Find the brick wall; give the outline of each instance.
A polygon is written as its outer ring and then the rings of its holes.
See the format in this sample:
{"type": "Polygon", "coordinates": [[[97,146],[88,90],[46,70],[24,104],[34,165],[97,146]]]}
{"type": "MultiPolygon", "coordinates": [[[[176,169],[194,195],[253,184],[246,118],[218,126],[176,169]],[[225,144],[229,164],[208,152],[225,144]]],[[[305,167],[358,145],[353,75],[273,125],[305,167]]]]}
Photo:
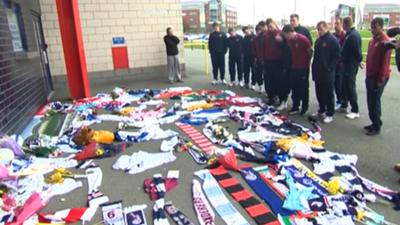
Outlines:
{"type": "MultiPolygon", "coordinates": [[[[166,65],[166,59],[165,46],[163,40],[166,28],[170,25],[174,30],[176,35],[183,41],[181,6],[180,0],[79,0],[79,6],[87,66],[89,72],[112,71],[113,65],[111,51],[112,41],[112,37],[119,36],[124,36],[128,47],[129,63],[131,68],[158,67],[156,66],[166,65]]],[[[55,2],[54,0],[40,0],[42,13],[43,25],[47,42],[49,46],[49,55],[52,75],[65,75],[66,73],[63,53],[55,2]]],[[[181,64],[183,61],[183,45],[181,45],[181,64]]]]}

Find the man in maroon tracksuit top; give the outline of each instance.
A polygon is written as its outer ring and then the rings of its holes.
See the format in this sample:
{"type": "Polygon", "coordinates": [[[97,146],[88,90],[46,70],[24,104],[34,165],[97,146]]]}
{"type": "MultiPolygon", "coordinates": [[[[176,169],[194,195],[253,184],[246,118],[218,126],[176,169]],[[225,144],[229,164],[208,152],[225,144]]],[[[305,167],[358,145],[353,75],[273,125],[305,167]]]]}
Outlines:
{"type": "MultiPolygon", "coordinates": [[[[336,69],[335,80],[335,89],[336,99],[335,110],[339,110],[341,108],[344,98],[343,94],[344,94],[343,88],[343,84],[342,79],[343,81],[343,75],[341,69],[341,62],[339,61],[336,69]]],[[[333,34],[337,39],[338,40],[341,47],[343,46],[344,41],[346,37],[346,33],[343,28],[343,20],[341,17],[337,17],[334,24],[334,28],[335,32],[333,34]]]]}
{"type": "Polygon", "coordinates": [[[263,88],[262,86],[263,82],[263,72],[264,68],[263,53],[263,42],[264,44],[263,36],[265,31],[266,33],[266,25],[264,21],[260,21],[256,27],[256,36],[257,37],[253,38],[252,45],[252,52],[255,58],[255,71],[256,69],[255,75],[252,79],[252,89],[257,91],[262,92],[263,88]]]}
{"type": "Polygon", "coordinates": [[[290,25],[285,25],[282,30],[283,35],[288,39],[288,44],[291,51],[291,55],[292,59],[290,75],[291,80],[292,98],[293,103],[292,108],[288,113],[293,115],[299,113],[303,115],[307,112],[309,104],[309,72],[311,59],[313,50],[311,44],[306,36],[295,32],[294,28],[290,25]],[[300,102],[301,104],[301,111],[300,108],[300,102]]]}
{"type": "Polygon", "coordinates": [[[263,53],[264,65],[264,84],[265,88],[268,98],[268,103],[276,106],[280,105],[280,101],[278,97],[279,93],[279,80],[283,71],[282,64],[282,47],[283,41],[280,35],[281,32],[278,27],[276,23],[271,19],[267,19],[266,23],[268,29],[265,33],[263,37],[264,43],[263,53]]]}
{"type": "Polygon", "coordinates": [[[383,19],[378,17],[371,21],[371,32],[373,35],[373,39],[369,42],[368,49],[366,65],[366,80],[367,100],[369,115],[372,124],[364,127],[367,135],[375,135],[379,134],[382,125],[381,116],[381,97],[385,87],[389,79],[390,73],[391,72],[390,68],[391,50],[386,49],[383,43],[389,41],[389,37],[383,32],[383,19]]]}

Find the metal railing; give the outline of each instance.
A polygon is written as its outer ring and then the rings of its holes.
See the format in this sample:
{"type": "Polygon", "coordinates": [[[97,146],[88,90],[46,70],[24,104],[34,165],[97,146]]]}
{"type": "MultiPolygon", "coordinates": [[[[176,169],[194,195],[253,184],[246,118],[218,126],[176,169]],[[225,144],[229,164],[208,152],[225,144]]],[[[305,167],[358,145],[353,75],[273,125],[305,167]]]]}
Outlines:
{"type": "Polygon", "coordinates": [[[184,41],[184,48],[187,49],[191,49],[192,51],[195,49],[199,49],[203,50],[204,54],[204,66],[205,74],[208,75],[209,75],[209,59],[208,42],[205,40],[191,40],[189,41],[184,41]]]}

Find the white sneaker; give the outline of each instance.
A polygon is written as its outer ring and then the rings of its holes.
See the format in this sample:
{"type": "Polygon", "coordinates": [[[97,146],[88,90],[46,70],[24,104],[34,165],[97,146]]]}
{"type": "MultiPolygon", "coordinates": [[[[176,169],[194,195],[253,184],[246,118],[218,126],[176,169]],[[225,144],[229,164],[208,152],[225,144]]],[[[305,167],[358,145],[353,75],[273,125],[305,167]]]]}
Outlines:
{"type": "Polygon", "coordinates": [[[221,82],[224,86],[225,85],[227,84],[225,80],[223,80],[225,79],[221,80],[221,82]]]}
{"type": "Polygon", "coordinates": [[[233,85],[233,83],[228,81],[227,83],[226,81],[226,85],[230,87],[234,86],[233,85]]]}
{"type": "Polygon", "coordinates": [[[323,120],[324,123],[327,124],[331,123],[333,121],[333,117],[331,116],[326,116],[323,120]]]}
{"type": "Polygon", "coordinates": [[[212,85],[215,85],[219,83],[219,81],[214,79],[212,82],[212,85]]]}
{"type": "Polygon", "coordinates": [[[279,105],[277,109],[278,111],[282,111],[286,109],[287,107],[287,101],[282,101],[280,105],[279,105]]]}
{"type": "Polygon", "coordinates": [[[338,112],[345,113],[349,113],[350,112],[348,108],[344,108],[340,107],[341,108],[337,109],[338,112]]]}
{"type": "Polygon", "coordinates": [[[257,91],[258,90],[258,86],[256,85],[252,85],[251,88],[252,90],[257,91]]]}
{"type": "Polygon", "coordinates": [[[325,113],[319,113],[318,111],[312,114],[313,117],[325,118],[326,117],[325,113]]]}
{"type": "Polygon", "coordinates": [[[346,114],[346,118],[349,119],[353,120],[359,118],[360,116],[360,114],[358,113],[351,112],[346,114]]]}
{"type": "Polygon", "coordinates": [[[336,103],[335,106],[335,111],[339,110],[341,107],[341,103],[336,103]]]}
{"type": "Polygon", "coordinates": [[[239,86],[243,88],[244,86],[244,81],[240,81],[239,84],[239,86]]]}
{"type": "Polygon", "coordinates": [[[289,115],[295,115],[300,114],[301,111],[298,109],[292,109],[289,111],[289,115]]]}

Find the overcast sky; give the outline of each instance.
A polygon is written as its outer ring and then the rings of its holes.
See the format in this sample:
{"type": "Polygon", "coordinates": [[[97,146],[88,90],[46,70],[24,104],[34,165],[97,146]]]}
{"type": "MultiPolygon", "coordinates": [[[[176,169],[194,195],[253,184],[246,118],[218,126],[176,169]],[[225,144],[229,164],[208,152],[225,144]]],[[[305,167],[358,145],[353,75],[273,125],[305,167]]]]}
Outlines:
{"type": "MultiPolygon", "coordinates": [[[[253,17],[256,21],[263,20],[270,17],[277,21],[283,18],[288,18],[290,14],[295,11],[295,1],[297,1],[297,9],[296,11],[300,16],[301,23],[305,25],[314,25],[321,20],[330,20],[330,12],[338,7],[339,3],[348,4],[355,4],[357,0],[222,0],[222,2],[236,7],[238,11],[238,24],[253,24],[253,17]],[[253,2],[255,5],[255,16],[253,16],[253,2]]],[[[400,0],[358,0],[367,3],[396,3],[400,4],[400,0]]],[[[187,1],[189,0],[182,0],[187,1]]]]}

